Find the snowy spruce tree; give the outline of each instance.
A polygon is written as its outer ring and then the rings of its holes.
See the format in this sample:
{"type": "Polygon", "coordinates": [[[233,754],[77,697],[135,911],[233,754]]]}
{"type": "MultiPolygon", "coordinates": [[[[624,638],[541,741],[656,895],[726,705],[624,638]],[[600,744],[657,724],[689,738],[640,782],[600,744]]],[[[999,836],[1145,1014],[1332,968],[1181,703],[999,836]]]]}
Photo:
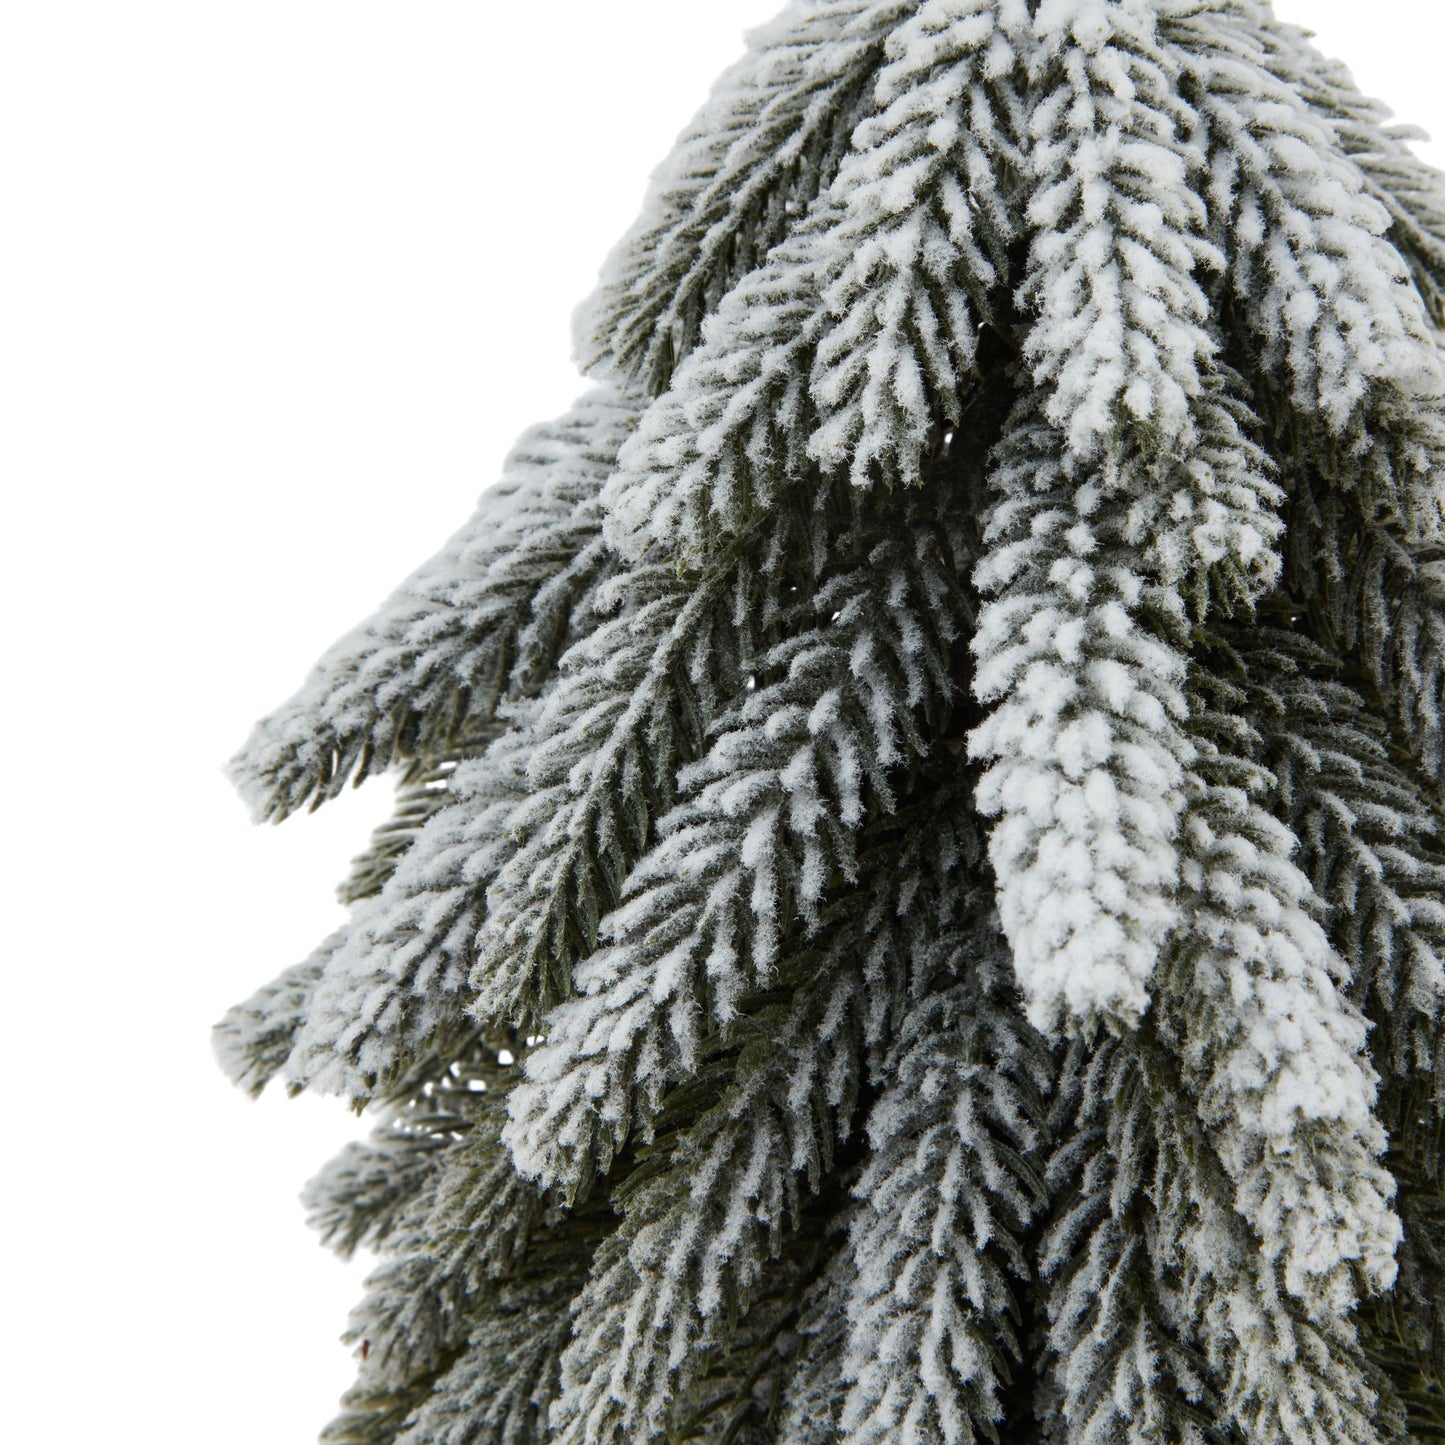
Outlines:
{"type": "Polygon", "coordinates": [[[1260,0],[795,0],[726,75],[655,178],[645,209],[578,316],[579,362],[596,385],[560,420],[529,430],[470,521],[258,727],[234,769],[258,816],[279,820],[383,769],[399,774],[398,808],[344,884],[351,922],[217,1026],[224,1067],[253,1093],[274,1077],[377,1111],[373,1141],[349,1147],[308,1186],[312,1222],[333,1248],[379,1256],[350,1326],[360,1377],[323,1439],[336,1445],[724,1444],[1376,1445],[1445,1441],[1445,1040],[1445,505],[1445,392],[1436,329],[1445,319],[1445,187],[1347,76],[1260,0]]]}

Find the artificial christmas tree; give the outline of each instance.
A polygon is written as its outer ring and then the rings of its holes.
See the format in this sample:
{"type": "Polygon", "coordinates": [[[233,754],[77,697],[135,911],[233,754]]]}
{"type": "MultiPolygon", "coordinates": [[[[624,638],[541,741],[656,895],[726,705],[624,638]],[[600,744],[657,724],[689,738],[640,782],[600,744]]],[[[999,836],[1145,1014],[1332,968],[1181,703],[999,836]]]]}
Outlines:
{"type": "Polygon", "coordinates": [[[1309,1442],[1445,1441],[1445,1208],[1441,1180],[1445,715],[1445,394],[1434,326],[1445,318],[1445,190],[1339,68],[1255,0],[837,0],[794,4],[757,36],[680,142],[578,321],[581,364],[599,384],[563,419],[529,432],[471,521],[257,729],[235,768],[260,817],[281,818],[387,766],[402,770],[398,811],[345,884],[352,922],[217,1027],[223,1064],[252,1091],[275,1076],[382,1111],[373,1143],[348,1148],[309,1188],[313,1222],[334,1247],[382,1254],[353,1322],[361,1376],[326,1440],[414,1445],[550,1442],[1309,1442]]]}

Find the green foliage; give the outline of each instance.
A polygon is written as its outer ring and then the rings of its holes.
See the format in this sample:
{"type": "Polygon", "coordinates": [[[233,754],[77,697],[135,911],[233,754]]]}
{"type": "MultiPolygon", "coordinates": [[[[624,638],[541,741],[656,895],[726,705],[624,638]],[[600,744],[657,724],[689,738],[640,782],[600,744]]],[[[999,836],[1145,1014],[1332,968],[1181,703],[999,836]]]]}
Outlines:
{"type": "Polygon", "coordinates": [[[275,1077],[376,1110],[380,1126],[307,1186],[309,1219],[331,1248],[379,1256],[350,1327],[360,1375],[324,1440],[367,1445],[1445,1445],[1445,1044],[1445,808],[1445,379],[1432,323],[1445,318],[1445,188],[1346,76],[1257,0],[795,0],[751,45],[688,129],[578,320],[578,353],[601,386],[523,440],[473,518],[257,728],[234,770],[258,817],[278,819],[384,767],[398,772],[398,805],[342,886],[350,923],[216,1026],[222,1067],[251,1094],[275,1077]]]}

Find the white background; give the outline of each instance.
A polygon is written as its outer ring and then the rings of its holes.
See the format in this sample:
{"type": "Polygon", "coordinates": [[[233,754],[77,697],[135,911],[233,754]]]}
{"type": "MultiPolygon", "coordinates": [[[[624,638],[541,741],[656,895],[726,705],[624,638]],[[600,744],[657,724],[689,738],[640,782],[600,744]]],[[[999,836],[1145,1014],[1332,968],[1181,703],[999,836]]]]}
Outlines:
{"type": "MultiPolygon", "coordinates": [[[[12,1113],[0,1169],[6,1438],[279,1445],[312,1439],[352,1374],[337,1338],[360,1278],[317,1248],[293,1199],[301,1183],[359,1125],[334,1101],[244,1100],[212,1066],[208,1027],[225,1007],[307,952],[340,916],[330,892],[388,802],[381,783],[277,830],[251,828],[220,772],[254,715],[288,695],[314,657],[460,522],[522,425],[560,411],[581,386],[569,366],[569,313],[638,203],[647,173],[773,0],[555,0],[549,5],[354,0],[13,0],[0,7],[0,475],[3,479],[3,722],[6,759],[3,1072],[12,1113]]],[[[1438,58],[1445,29],[1417,0],[1281,0],[1403,117],[1445,136],[1438,58]]]]}

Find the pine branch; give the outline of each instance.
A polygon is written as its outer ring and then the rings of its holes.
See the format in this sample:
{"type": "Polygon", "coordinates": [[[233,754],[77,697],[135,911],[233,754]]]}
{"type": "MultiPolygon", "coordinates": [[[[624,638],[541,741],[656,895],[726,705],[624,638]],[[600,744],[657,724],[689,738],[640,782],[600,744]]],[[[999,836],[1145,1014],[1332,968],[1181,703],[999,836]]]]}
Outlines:
{"type": "Polygon", "coordinates": [[[1388,1162],[1400,1185],[1398,1207],[1405,1228],[1395,1288],[1363,1304],[1359,1329],[1370,1356],[1398,1392],[1412,1445],[1441,1445],[1445,1440],[1445,1187],[1442,1183],[1442,1129],[1438,1094],[1421,1080],[1388,1080],[1382,1092],[1380,1115],[1392,1138],[1388,1162]]]}
{"type": "Polygon", "coordinates": [[[1044,1184],[1029,1160],[1043,1142],[1043,1096],[1052,1083],[1053,1065],[1043,1041],[1026,1024],[1006,986],[1007,963],[993,975],[986,955],[974,964],[973,977],[921,1000],[899,1026],[883,1069],[885,1087],[868,1120],[870,1157],[855,1191],[862,1203],[850,1231],[856,1272],[847,1308],[849,1339],[843,1373],[849,1384],[840,1424],[850,1445],[881,1445],[906,1437],[952,1444],[998,1438],[1004,1390],[1022,1353],[1013,1324],[1019,1313],[1014,1293],[1028,1273],[1020,1239],[1044,1200],[1044,1184]]]}
{"type": "Polygon", "coordinates": [[[1426,137],[1410,126],[1390,126],[1387,107],[1360,94],[1346,65],[1324,55],[1311,44],[1310,32],[1260,14],[1260,33],[1268,45],[1268,66],[1281,82],[1297,90],[1333,129],[1344,152],[1359,169],[1369,196],[1385,208],[1391,218],[1387,237],[1404,258],[1428,315],[1437,327],[1445,323],[1445,187],[1439,171],[1417,158],[1408,144],[1426,137]]]}
{"type": "Polygon", "coordinates": [[[604,1210],[592,1209],[556,1221],[533,1239],[526,1253],[501,1280],[467,1303],[466,1316],[453,1322],[466,1331],[465,1343],[450,1348],[435,1366],[399,1385],[386,1383],[364,1365],[360,1382],[347,1396],[348,1412],[322,1438],[361,1445],[538,1445],[550,1440],[545,1421],[559,1382],[560,1357],[570,1331],[568,1303],[585,1278],[588,1262],[607,1224],[604,1210]]]}
{"type": "Polygon", "coordinates": [[[372,1107],[382,1119],[368,1141],[354,1141],[343,1148],[307,1185],[301,1196],[308,1212],[308,1223],[341,1258],[350,1259],[358,1248],[378,1249],[420,1210],[428,1210],[422,1196],[430,1197],[458,1146],[480,1122],[484,1126],[497,1099],[478,1096],[503,1094],[514,1082],[522,1043],[510,1030],[485,1034],[479,1030],[447,1061],[432,1061],[432,1070],[413,1075],[404,1094],[372,1107]]]}
{"type": "Polygon", "coordinates": [[[232,766],[233,778],[259,817],[279,820],[309,801],[313,808],[393,761],[444,750],[456,737],[490,720],[498,703],[520,681],[533,686],[565,629],[561,623],[606,568],[595,498],[635,415],[625,400],[602,388],[584,395],[567,415],[524,434],[508,461],[502,481],[484,495],[473,518],[366,621],[327,652],[296,696],[258,725],[232,766]]]}
{"type": "Polygon", "coordinates": [[[1235,1184],[1235,1205],[1260,1238],[1264,1257],[1279,1268],[1284,1285],[1316,1320],[1348,1313],[1361,1291],[1385,1289],[1393,1282],[1401,1225],[1390,1207],[1395,1183],[1380,1162],[1386,1139],[1373,1112],[1377,1079],[1365,1050],[1367,1024],[1344,992],[1348,972],[1318,921],[1318,906],[1308,880],[1290,860],[1295,837],[1266,811],[1272,780],[1258,762],[1263,743],[1245,716],[1246,695],[1220,677],[1221,659],[1202,651],[1191,674],[1191,737],[1197,747],[1181,834],[1183,914],[1160,981],[1160,1030],[1177,1051],[1184,1089],[1195,1099],[1222,1165],[1235,1184]]]}
{"type": "Polygon", "coordinates": [[[1357,647],[1376,689],[1390,706],[1413,751],[1434,778],[1445,772],[1445,599],[1445,545],[1409,545],[1398,528],[1387,524],[1371,527],[1363,534],[1355,565],[1358,602],[1355,628],[1345,635],[1346,645],[1357,647]]]}
{"type": "Polygon", "coordinates": [[[283,1069],[304,1021],[328,960],[344,941],[344,929],[331,934],[307,959],[293,965],[242,1003],[233,1006],[213,1028],[212,1042],[219,1064],[230,1080],[253,1097],[258,1097],[270,1081],[283,1069]]]}
{"type": "Polygon", "coordinates": [[[360,1106],[430,1059],[444,1059],[477,1027],[467,1011],[472,1001],[468,983],[475,939],[485,913],[486,890],[516,849],[511,830],[513,815],[526,796],[525,774],[533,742],[527,725],[535,709],[528,706],[508,717],[512,725],[481,757],[459,764],[448,777],[445,806],[432,811],[378,894],[358,903],[312,994],[287,1065],[288,1077],[299,1087],[342,1094],[360,1106]]]}
{"type": "MultiPolygon", "coordinates": [[[[914,877],[923,859],[916,852],[898,872],[899,847],[896,841],[869,863],[865,896],[845,894],[826,918],[819,940],[783,968],[777,994],[760,996],[716,1039],[692,1078],[665,1101],[653,1143],[618,1189],[624,1222],[600,1249],[592,1279],[577,1303],[574,1339],[564,1360],[564,1394],[552,1421],[560,1444],[656,1440],[665,1429],[670,1403],[689,1378],[688,1363],[721,1339],[727,1317],[753,1299],[768,1262],[782,1251],[808,1196],[817,1192],[833,1166],[834,1141],[848,1136],[863,1081],[868,1042],[889,1035],[910,989],[967,962],[954,922],[968,905],[956,871],[962,859],[946,860],[924,890],[899,892],[902,879],[914,877]],[[899,977],[904,958],[915,978],[899,977]]],[[[962,801],[955,796],[940,812],[940,822],[962,801]]]]}
{"type": "Polygon", "coordinates": [[[470,1126],[462,1115],[437,1110],[420,1117],[414,1112],[391,1121],[374,1131],[369,1142],[355,1141],[345,1146],[307,1185],[302,1195],[309,1225],[341,1258],[350,1259],[358,1249],[377,1250],[402,1227],[409,1211],[434,1182],[438,1154],[447,1151],[454,1142],[454,1133],[470,1126]]]}
{"type": "Polygon", "coordinates": [[[783,1393],[777,1439],[792,1445],[836,1445],[840,1438],[840,1414],[846,1387],[843,1377],[843,1360],[848,1338],[847,1301],[856,1272],[847,1234],[857,1204],[830,1219],[828,1251],[820,1268],[801,1296],[799,1318],[795,1329],[796,1351],[783,1393]]]}
{"type": "Polygon", "coordinates": [[[1057,431],[1039,417],[1040,398],[1024,395],[995,454],[985,553],[974,582],[986,597],[972,645],[977,662],[974,692],[995,710],[970,736],[970,754],[991,764],[979,786],[979,809],[995,819],[989,850],[999,884],[999,906],[1032,1022],[1045,1031],[1098,1018],[1136,1021],[1147,1003],[1147,983],[1165,935],[1177,920],[1175,839],[1190,748],[1182,730],[1184,661],[1178,650],[1182,605],[1139,573],[1135,548],[1119,544],[1118,516],[1128,514],[1129,495],[1111,495],[1092,472],[1071,476],[1057,431]]]}
{"type": "Polygon", "coordinates": [[[1078,1078],[1060,1088],[1060,1146],[1049,1180],[1059,1195],[1058,1213],[1040,1264],[1049,1281],[1051,1367],[1059,1386],[1062,1438],[1072,1445],[1173,1445],[1189,1439],[1257,1445],[1385,1445],[1392,1437],[1376,1427],[1377,1395],[1352,1323],[1345,1315],[1311,1320],[1280,1286],[1276,1271],[1231,1205],[1232,1187],[1212,1151],[1169,1056],[1150,1040],[1148,1026],[1129,1038],[1101,1040],[1088,1055],[1076,1048],[1072,1062],[1078,1078]],[[1181,1401],[1193,1401],[1195,1412],[1181,1412],[1181,1401]]]}
{"type": "Polygon", "coordinates": [[[721,1338],[728,1316],[746,1307],[798,1219],[806,1194],[817,1190],[831,1165],[834,1136],[846,1131],[855,1108],[862,1067],[862,983],[857,973],[808,988],[787,1007],[774,1007],[753,1018],[738,1060],[703,1072],[689,1090],[716,1088],[723,1097],[677,1139],[667,1139],[629,1176],[623,1187],[624,1221],[600,1248],[592,1278],[575,1305],[574,1337],[563,1359],[563,1393],[552,1419],[558,1445],[639,1445],[662,1438],[687,1367],[721,1338]]]}
{"type": "MultiPolygon", "coordinates": [[[[1193,1233],[1201,1203],[1189,1197],[1187,1125],[1162,1112],[1151,1097],[1133,1040],[1103,1040],[1091,1049],[1075,1044],[1065,1061],[1053,1129],[1059,1141],[1047,1171],[1054,1212],[1037,1264],[1048,1283],[1045,1295],[1048,1320],[1046,1368],[1053,1374],[1060,1438],[1073,1445],[1220,1445],[1236,1440],[1190,1320],[1192,1271],[1204,1268],[1193,1233]]],[[[1221,1246],[1239,1233],[1236,1221],[1226,1223],[1221,1246]]]]}
{"type": "Polygon", "coordinates": [[[1128,478],[1129,506],[1121,528],[1123,540],[1141,556],[1152,577],[1176,592],[1194,618],[1249,616],[1259,600],[1271,592],[1280,579],[1286,529],[1281,510],[1286,495],[1274,479],[1278,469],[1258,441],[1261,424],[1252,407],[1243,378],[1222,362],[1216,362],[1191,407],[1195,439],[1187,449],[1178,449],[1145,429],[1131,428],[1119,439],[1117,456],[1107,462],[1106,473],[1128,478]]]}
{"type": "Polygon", "coordinates": [[[936,431],[960,424],[962,400],[976,369],[979,321],[993,323],[1007,300],[1009,249],[1020,228],[1015,192],[1022,167],[1018,48],[1025,40],[1029,20],[1021,0],[930,0],[891,33],[877,81],[874,111],[861,121],[829,194],[841,210],[827,237],[829,256],[821,301],[827,315],[819,329],[809,386],[821,418],[808,452],[825,469],[846,469],[855,484],[917,478],[920,460],[936,431]]]}
{"type": "Polygon", "coordinates": [[[495,1298],[473,1318],[469,1340],[450,1367],[435,1380],[421,1405],[407,1416],[395,1445],[545,1445],[549,1438],[545,1422],[557,1389],[560,1357],[570,1334],[569,1301],[581,1279],[578,1273],[565,1272],[503,1285],[495,1298]]]}
{"type": "Polygon", "coordinates": [[[750,37],[750,54],[719,80],[706,106],[683,133],[667,163],[654,175],[641,217],[605,263],[598,291],[577,312],[574,349],[584,372],[632,377],[652,395],[662,395],[698,342],[703,321],[748,273],[756,269],[828,185],[847,146],[863,96],[870,90],[888,33],[911,8],[907,0],[831,0],[825,4],[795,5],[750,37]]]}
{"type": "Polygon", "coordinates": [[[1176,59],[1155,33],[1158,7],[1139,0],[1097,7],[1085,31],[1070,5],[1044,5],[1036,11],[1030,79],[1028,220],[1033,234],[1020,300],[1036,315],[1023,346],[1036,385],[1048,390],[1045,413],[1062,434],[1069,451],[1083,460],[1095,459],[1119,426],[1141,424],[1188,447],[1193,439],[1193,405],[1216,347],[1207,325],[1210,305],[1196,273],[1220,270],[1224,259],[1207,235],[1205,205],[1187,182],[1202,163],[1197,117],[1178,91],[1176,59]]]}
{"type": "Polygon", "coordinates": [[[1332,476],[1311,470],[1298,477],[1290,517],[1290,550],[1285,577],[1291,593],[1309,613],[1314,630],[1327,648],[1356,659],[1369,684],[1386,707],[1401,738],[1433,780],[1445,771],[1445,556],[1445,544],[1413,539],[1405,522],[1389,509],[1340,495],[1330,484],[1332,476]]]}
{"type": "Polygon", "coordinates": [[[779,680],[758,687],[716,724],[710,751],[678,776],[683,796],[658,823],[658,840],[632,869],[619,906],[600,926],[609,943],[581,965],[576,980],[580,996],[547,1017],[547,1044],[529,1059],[528,1080],[514,1100],[508,1137],[521,1167],[572,1194],[607,1164],[631,1132],[646,1129],[665,1085],[695,1068],[700,1032],[733,1016],[742,992],[764,985],[794,924],[815,931],[826,888],[858,877],[857,834],[867,819],[894,811],[895,777],[923,759],[951,704],[950,644],[966,622],[945,521],[920,504],[913,528],[895,542],[856,541],[858,555],[797,608],[807,623],[759,659],[758,675],[779,680]]]}
{"type": "Polygon", "coordinates": [[[965,383],[973,381],[977,328],[962,286],[986,319],[1007,307],[1007,250],[1014,231],[1010,172],[1022,164],[1010,135],[1021,125],[1010,80],[1009,38],[1025,21],[1013,0],[997,25],[981,0],[931,0],[889,40],[890,63],[879,75],[875,109],[858,124],[854,150],[785,236],[718,303],[667,391],[647,411],[605,490],[608,540],[626,556],[638,557],[649,539],[682,556],[704,553],[766,511],[784,510],[791,493],[810,487],[827,490],[819,469],[863,482],[917,482],[936,437],[961,424],[965,383]]]}
{"type": "Polygon", "coordinates": [[[318,1445],[393,1445],[408,1419],[428,1398],[445,1371],[440,1370],[421,1376],[401,1389],[375,1388],[359,1381],[342,1396],[341,1412],[321,1433],[318,1445]]]}
{"type": "Polygon", "coordinates": [[[618,900],[624,879],[675,798],[677,770],[697,756],[706,724],[708,691],[737,677],[722,608],[747,568],[737,553],[693,579],[661,566],[637,566],[620,578],[606,601],[618,604],[617,613],[573,649],[537,723],[529,776],[532,792],[508,820],[515,851],[490,887],[472,975],[479,1015],[521,1022],[542,1015],[573,993],[573,969],[596,945],[600,920],[618,900]]]}
{"type": "Polygon", "coordinates": [[[351,1317],[347,1338],[359,1346],[360,1378],[351,1396],[363,1424],[376,1414],[409,1442],[490,1439],[485,1427],[519,1442],[538,1441],[568,1329],[567,1303],[585,1276],[587,1263],[608,1222],[597,1209],[562,1216],[513,1170],[497,1135],[512,1068],[498,1066],[499,1052],[482,1050],[480,1070],[462,1070],[434,1100],[432,1118],[408,1120],[413,1130],[451,1126],[447,1139],[425,1155],[430,1177],[394,1215],[384,1235],[348,1224],[348,1238],[378,1243],[385,1258],[367,1280],[367,1296],[351,1317]],[[408,1404],[400,1416],[387,1407],[394,1400],[408,1404]]]}
{"type": "Polygon", "coordinates": [[[780,1439],[793,1440],[781,1423],[786,1389],[794,1372],[802,1299],[822,1269],[846,1192],[835,1185],[804,1206],[799,1223],[779,1258],[770,1263],[758,1294],[715,1344],[689,1366],[687,1385],[680,1391],[666,1437],[669,1442],[705,1442],[709,1445],[773,1445],[780,1439]]]}
{"type": "Polygon", "coordinates": [[[1272,807],[1300,841],[1298,862],[1329,909],[1330,932],[1348,969],[1348,993],[1372,1024],[1371,1054],[1377,1066],[1404,1079],[1417,1072],[1431,1089],[1445,1089],[1445,1056],[1441,1036],[1445,983],[1445,861],[1441,851],[1440,822],[1424,798],[1420,778],[1392,750],[1386,729],[1342,678],[1339,662],[1318,646],[1288,631],[1259,628],[1225,634],[1248,697],[1248,715],[1263,744],[1260,760],[1273,776],[1272,807]]]}
{"type": "Polygon", "coordinates": [[[502,730],[492,728],[436,755],[413,759],[402,768],[396,784],[396,801],[392,818],[376,828],[365,851],[354,858],[347,878],[338,888],[338,899],[347,906],[378,895],[395,872],[397,865],[430,819],[447,804],[450,796],[449,780],[458,763],[481,752],[502,730]]]}
{"type": "Polygon", "coordinates": [[[822,319],[821,298],[828,258],[824,240],[837,219],[837,205],[825,194],[817,199],[796,228],[710,312],[699,344],[681,363],[669,389],[652,403],[619,453],[617,470],[602,490],[607,541],[625,558],[640,559],[650,543],[686,560],[707,556],[748,529],[815,473],[807,458],[808,441],[817,426],[805,378],[822,319]]]}
{"type": "Polygon", "coordinates": [[[1208,183],[1202,187],[1220,246],[1228,253],[1229,285],[1241,302],[1238,316],[1266,372],[1291,378],[1291,403],[1300,414],[1316,417],[1337,437],[1371,430],[1361,416],[1393,405],[1439,398],[1441,383],[1435,343],[1404,263],[1386,237],[1391,217],[1366,191],[1359,170],[1342,151],[1337,135],[1294,88],[1272,74],[1260,7],[1251,0],[1229,0],[1227,4],[1172,9],[1160,25],[1205,128],[1208,183]]]}

